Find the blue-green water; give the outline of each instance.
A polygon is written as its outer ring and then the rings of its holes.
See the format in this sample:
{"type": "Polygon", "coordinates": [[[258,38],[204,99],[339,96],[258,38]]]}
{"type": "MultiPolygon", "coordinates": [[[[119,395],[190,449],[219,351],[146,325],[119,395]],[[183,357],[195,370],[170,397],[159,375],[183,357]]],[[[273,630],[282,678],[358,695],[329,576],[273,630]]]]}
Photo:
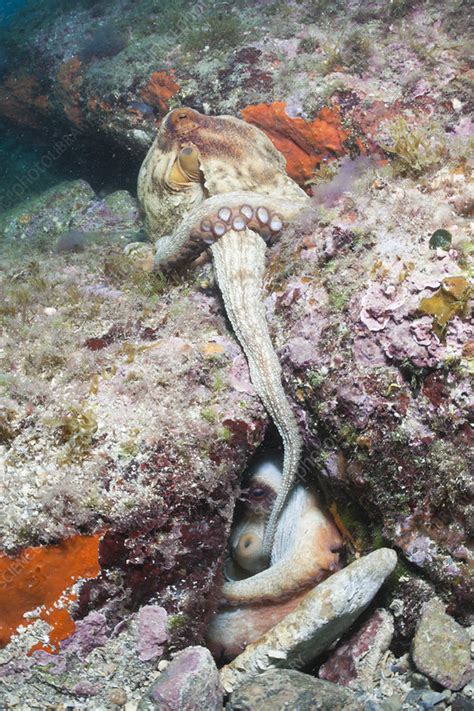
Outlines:
{"type": "MultiPolygon", "coordinates": [[[[110,174],[110,158],[118,148],[103,141],[94,141],[94,134],[88,136],[76,135],[74,141],[68,142],[73,127],[67,122],[44,120],[37,129],[24,127],[0,117],[0,213],[18,203],[35,195],[64,180],[82,178],[88,181],[96,191],[107,191],[120,188],[135,190],[136,170],[116,160],[114,172],[110,174]],[[65,149],[58,150],[64,143],[68,144],[65,149]]],[[[30,44],[30,28],[36,29],[49,16],[53,19],[58,13],[102,4],[94,0],[0,0],[0,101],[8,95],[8,76],[35,75],[40,84],[48,72],[48,67],[35,66],[37,59],[30,44]]]]}
{"type": "Polygon", "coordinates": [[[3,0],[0,4],[0,25],[4,25],[8,23],[11,19],[21,8],[27,4],[27,0],[3,0]]]}

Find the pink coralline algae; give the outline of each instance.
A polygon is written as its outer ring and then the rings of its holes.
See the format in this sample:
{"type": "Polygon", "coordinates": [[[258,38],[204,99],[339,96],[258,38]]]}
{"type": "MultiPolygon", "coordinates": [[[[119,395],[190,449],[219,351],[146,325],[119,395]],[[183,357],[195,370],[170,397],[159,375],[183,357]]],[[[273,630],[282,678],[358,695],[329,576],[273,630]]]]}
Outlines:
{"type": "MultiPolygon", "coordinates": [[[[437,289],[442,282],[442,275],[448,273],[450,267],[457,274],[458,266],[444,258],[436,266],[433,274],[417,271],[409,275],[402,284],[370,282],[359,303],[359,320],[374,335],[370,337],[371,349],[375,354],[379,348],[386,357],[398,363],[409,361],[416,367],[427,368],[436,367],[448,355],[453,356],[461,356],[463,344],[473,336],[474,328],[460,315],[452,315],[442,338],[437,327],[436,317],[422,314],[420,310],[425,298],[431,296],[433,289],[437,289]]],[[[365,341],[362,353],[360,341],[356,352],[360,360],[371,360],[367,356],[369,349],[365,341]]],[[[397,267],[390,275],[391,280],[397,277],[397,267]]],[[[444,281],[450,281],[445,275],[444,281]]],[[[401,263],[398,269],[400,275],[401,263]]]]}
{"type": "Polygon", "coordinates": [[[76,621],[76,630],[72,636],[63,642],[61,648],[67,655],[76,654],[79,659],[86,659],[89,654],[96,648],[105,645],[110,635],[110,629],[106,617],[102,612],[92,611],[84,619],[76,621]]]}
{"type": "Polygon", "coordinates": [[[392,316],[396,316],[405,302],[406,296],[402,293],[391,292],[387,293],[387,288],[373,281],[369,286],[361,301],[360,320],[369,330],[375,332],[383,330],[387,325],[392,316]]]}
{"type": "Polygon", "coordinates": [[[356,361],[362,365],[374,367],[381,366],[386,364],[386,358],[381,347],[371,338],[360,337],[354,341],[353,350],[353,354],[356,361]]]}
{"type": "Polygon", "coordinates": [[[393,633],[393,623],[391,615],[384,608],[375,611],[349,638],[339,643],[334,651],[330,653],[329,658],[319,669],[319,678],[348,687],[363,688],[370,689],[374,682],[373,675],[379,661],[390,645],[393,633]]]}
{"type": "Polygon", "coordinates": [[[433,367],[441,360],[444,350],[439,340],[432,331],[431,318],[422,318],[410,323],[405,321],[399,324],[392,324],[389,335],[382,334],[380,338],[382,348],[388,357],[398,362],[408,359],[417,367],[433,367]]]}
{"type": "Polygon", "coordinates": [[[341,405],[341,410],[347,412],[356,427],[362,429],[368,422],[370,417],[376,408],[376,401],[365,391],[361,385],[355,385],[352,387],[340,387],[337,393],[338,399],[341,405]]]}
{"type": "Polygon", "coordinates": [[[150,661],[161,656],[164,650],[164,645],[168,638],[166,626],[166,621],[168,616],[166,610],[162,607],[155,605],[145,605],[140,609],[139,616],[139,636],[138,647],[139,657],[141,661],[150,661]]]}
{"type": "Polygon", "coordinates": [[[250,375],[246,359],[242,353],[233,359],[229,375],[229,381],[231,385],[236,391],[251,394],[255,392],[250,380],[250,375]]]}

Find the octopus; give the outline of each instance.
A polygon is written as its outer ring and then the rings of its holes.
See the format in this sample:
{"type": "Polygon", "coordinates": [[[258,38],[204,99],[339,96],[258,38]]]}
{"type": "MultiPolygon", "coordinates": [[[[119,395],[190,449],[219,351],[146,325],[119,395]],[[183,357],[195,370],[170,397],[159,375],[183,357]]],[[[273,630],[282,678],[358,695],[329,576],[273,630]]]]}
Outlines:
{"type": "Polygon", "coordinates": [[[208,627],[206,642],[217,661],[228,662],[279,622],[297,607],[308,592],[340,567],[339,552],[342,546],[341,536],[322,508],[315,491],[306,488],[301,484],[294,486],[278,523],[272,555],[272,565],[267,568],[263,547],[266,519],[280,488],[282,472],[272,461],[263,461],[251,472],[248,486],[242,493],[242,509],[232,529],[229,541],[231,557],[226,561],[225,574],[227,580],[223,586],[221,606],[208,627]]]}
{"type": "Polygon", "coordinates": [[[165,273],[191,263],[205,252],[210,252],[227,315],[246,356],[253,386],[282,438],[284,457],[279,490],[265,524],[261,553],[267,562],[273,562],[273,545],[278,522],[297,474],[302,449],[302,440],[297,421],[282,385],[281,367],[269,334],[262,297],[267,245],[277,239],[287,224],[310,205],[310,197],[285,173],[285,160],[266,135],[257,128],[231,116],[208,117],[188,107],[170,111],[162,121],[156,137],[141,167],[138,182],[138,194],[149,236],[155,243],[154,266],[165,273]]]}
{"type": "Polygon", "coordinates": [[[231,116],[208,117],[188,107],[167,113],[140,170],[138,192],[148,232],[155,245],[154,266],[165,273],[191,264],[205,253],[210,253],[227,315],[246,356],[253,385],[280,434],[283,445],[283,461],[281,469],[268,462],[256,468],[246,491],[242,514],[230,533],[230,555],[225,571],[227,579],[222,590],[222,605],[208,629],[208,644],[218,659],[230,659],[293,610],[309,590],[339,567],[340,534],[322,509],[315,492],[296,482],[302,447],[302,440],[297,421],[282,384],[281,367],[270,337],[263,304],[263,286],[267,246],[276,240],[288,224],[300,213],[311,208],[310,197],[285,173],[285,160],[264,133],[257,128],[231,116]]]}

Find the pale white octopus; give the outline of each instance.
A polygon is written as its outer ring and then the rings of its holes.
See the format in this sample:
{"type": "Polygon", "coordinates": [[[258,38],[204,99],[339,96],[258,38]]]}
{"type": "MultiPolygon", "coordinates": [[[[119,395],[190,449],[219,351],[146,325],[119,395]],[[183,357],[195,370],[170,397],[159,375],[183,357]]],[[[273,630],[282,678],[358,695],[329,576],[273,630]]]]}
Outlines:
{"type": "Polygon", "coordinates": [[[227,582],[223,585],[221,606],[209,625],[206,642],[218,661],[229,661],[281,620],[298,605],[307,592],[340,567],[339,552],[342,546],[342,539],[336,527],[322,509],[314,491],[300,484],[294,486],[278,522],[270,564],[268,568],[262,546],[267,517],[281,485],[281,471],[272,461],[263,461],[252,471],[247,489],[243,493],[243,511],[231,530],[230,543],[231,558],[226,564],[227,582]]]}

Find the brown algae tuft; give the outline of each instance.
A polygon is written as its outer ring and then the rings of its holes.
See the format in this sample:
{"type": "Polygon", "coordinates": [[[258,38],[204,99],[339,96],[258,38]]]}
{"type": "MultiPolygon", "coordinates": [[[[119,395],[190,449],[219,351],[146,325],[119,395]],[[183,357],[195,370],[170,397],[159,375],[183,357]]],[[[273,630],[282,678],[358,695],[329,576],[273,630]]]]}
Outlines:
{"type": "Polygon", "coordinates": [[[433,316],[433,329],[438,337],[442,336],[448,323],[455,315],[464,316],[467,309],[467,303],[471,294],[472,290],[468,281],[465,277],[461,276],[446,277],[442,283],[440,288],[430,297],[423,298],[420,303],[419,309],[422,313],[433,316]]]}

